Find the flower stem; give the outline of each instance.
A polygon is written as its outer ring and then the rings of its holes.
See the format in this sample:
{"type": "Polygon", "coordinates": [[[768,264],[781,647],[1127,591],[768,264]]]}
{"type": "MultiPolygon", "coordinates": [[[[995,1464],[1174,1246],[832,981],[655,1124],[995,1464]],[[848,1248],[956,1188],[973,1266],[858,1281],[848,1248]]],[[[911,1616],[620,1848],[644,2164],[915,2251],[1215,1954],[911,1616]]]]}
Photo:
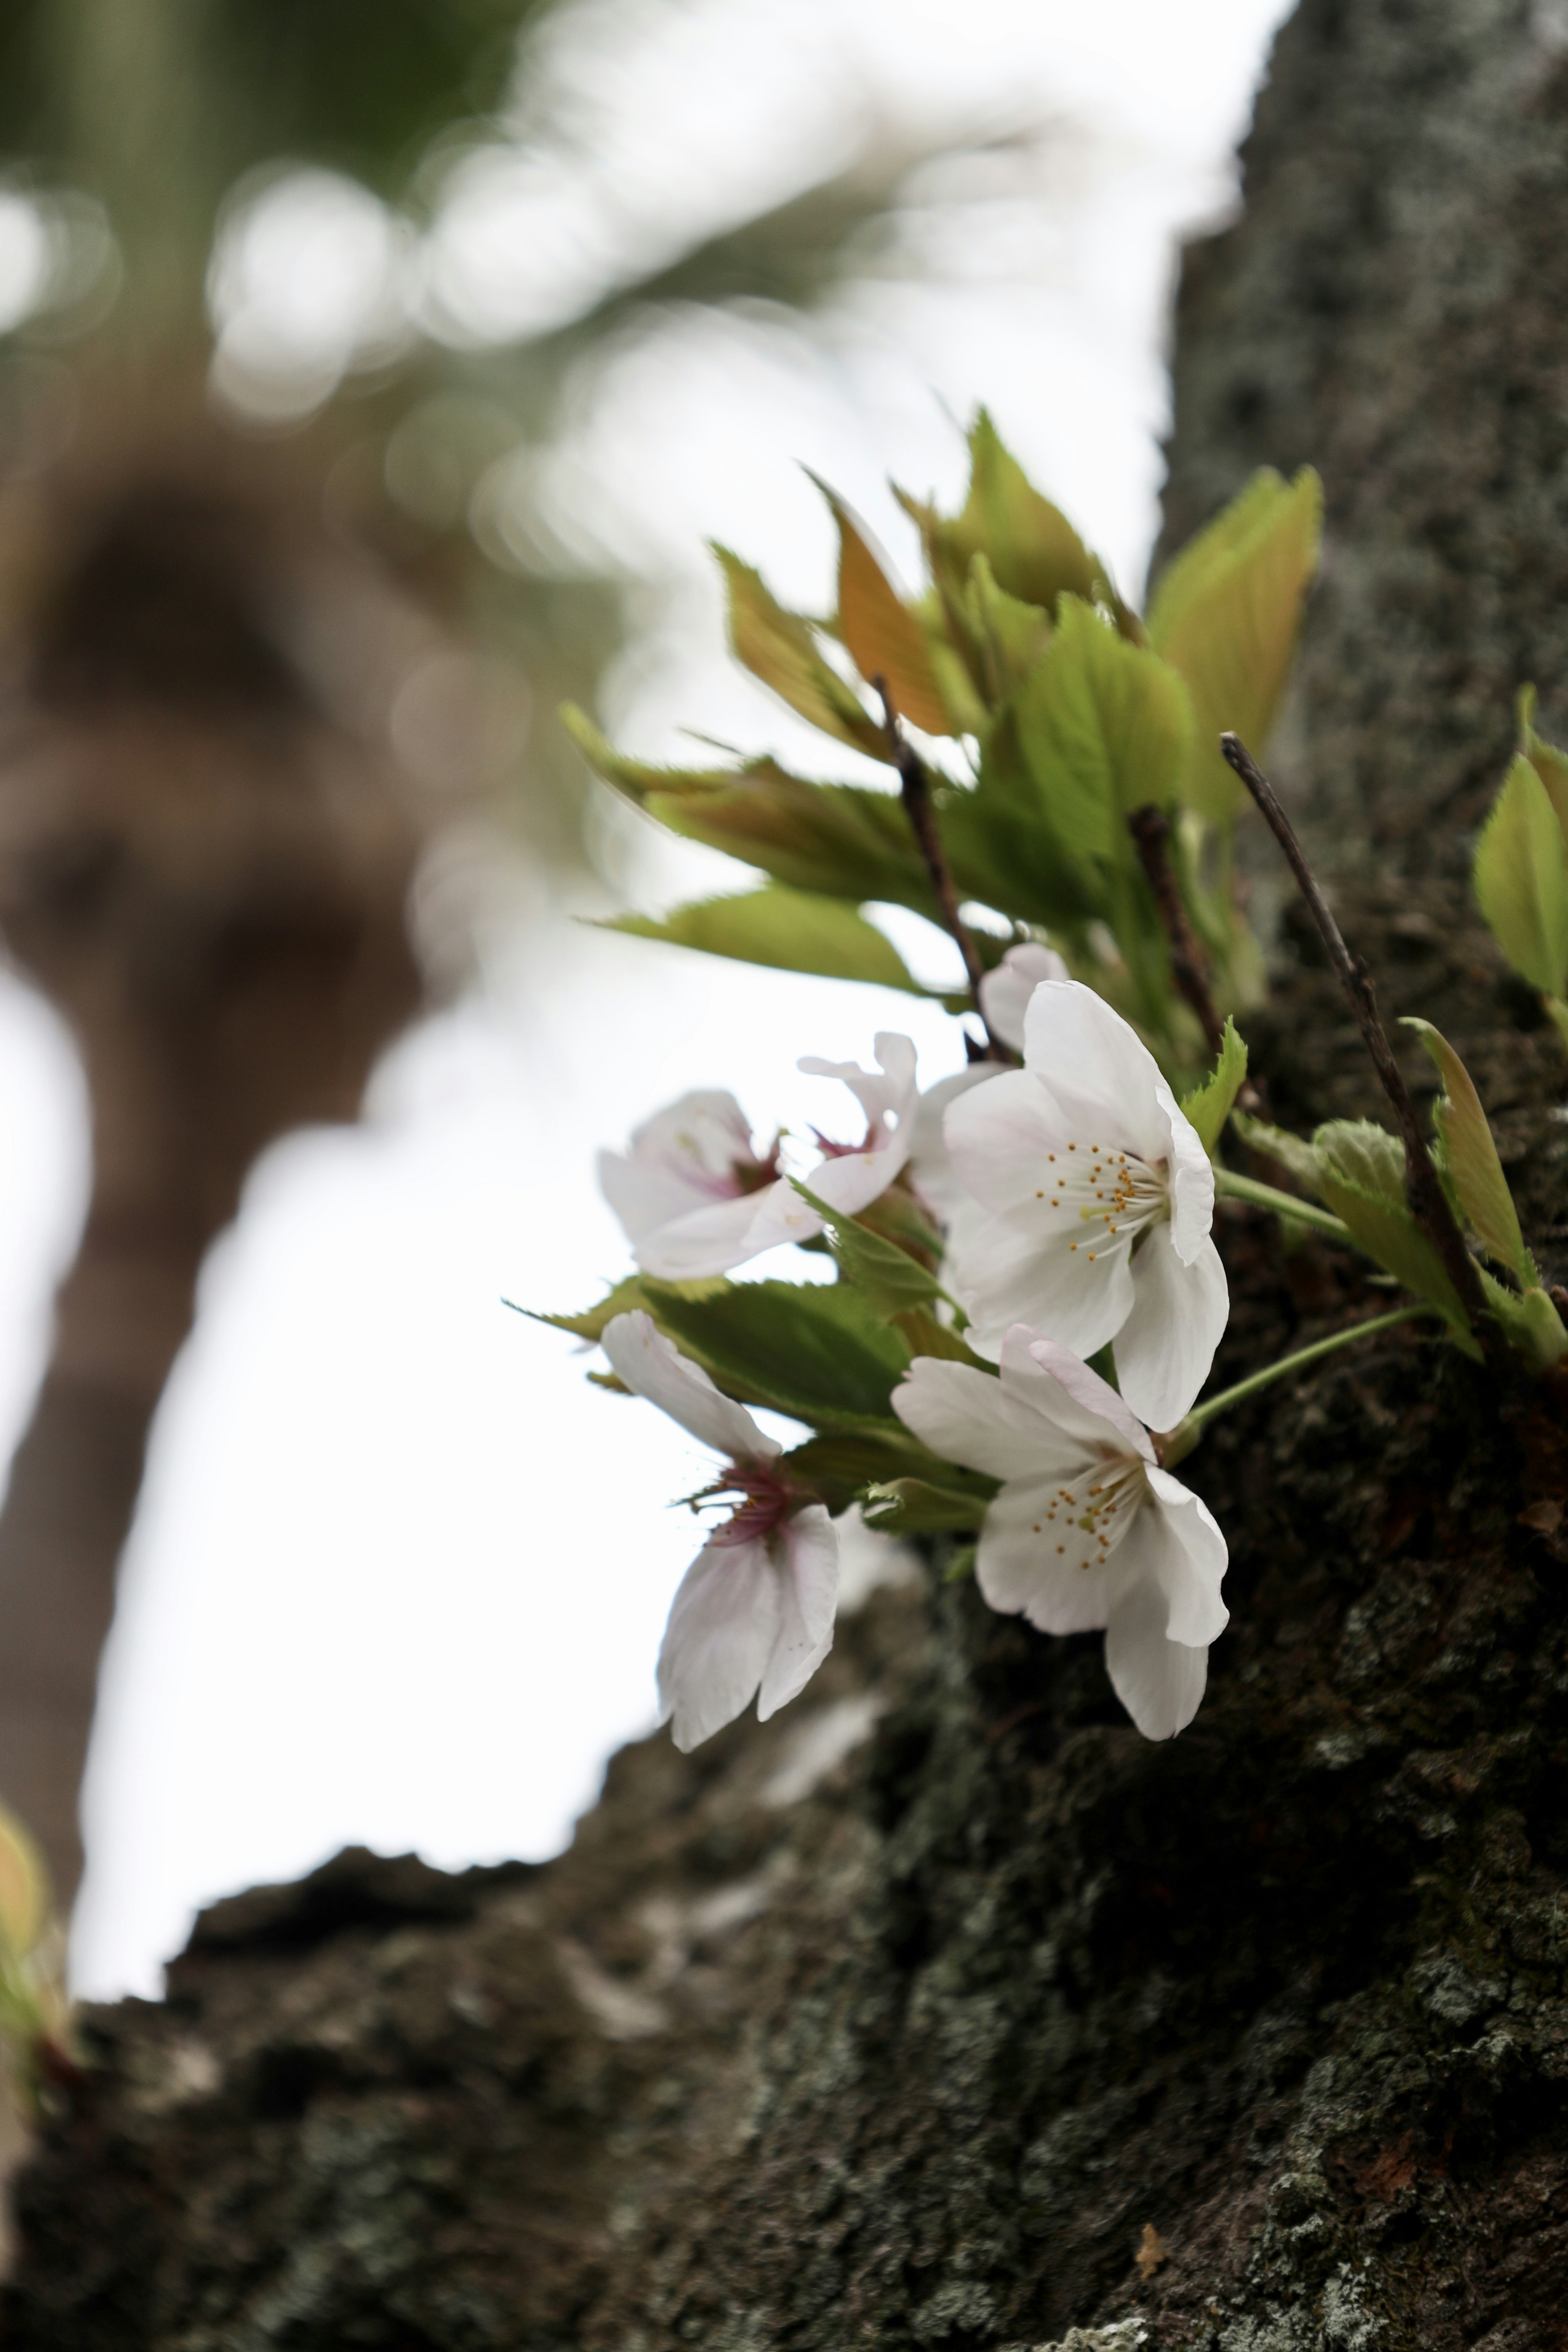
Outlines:
{"type": "Polygon", "coordinates": [[[884,676],[870,681],[882,703],[890,757],[900,774],[902,803],[931,885],[941,922],[960,949],[973,1007],[986,1033],[986,1058],[1011,1065],[1017,1058],[994,1033],[985,1013],[980,992],[984,970],[973,939],[960,914],[957,896],[942,843],[928,774],[906,735],[884,676]]]}
{"type": "Polygon", "coordinates": [[[1352,1246],[1358,1246],[1349,1227],[1332,1213],[1252,1178],[1223,1169],[1215,1170],[1215,1195],[1235,1198],[1276,1213],[1352,1246]]]}
{"type": "Polygon", "coordinates": [[[1219,751],[1252,796],[1282,848],[1353,1011],[1369,1052],[1394,1111],[1405,1151],[1406,1193],[1411,1213],[1429,1236],[1471,1323],[1486,1307],[1479,1276],[1425,1142],[1414,1104],[1377,1011],[1373,983],[1364,958],[1352,956],[1294,831],[1269,782],[1237,736],[1228,731],[1220,734],[1219,751]]]}
{"type": "Polygon", "coordinates": [[[1223,1049],[1224,1031],[1211,994],[1206,970],[1192,928],[1171,859],[1169,845],[1173,827],[1164,809],[1149,803],[1130,813],[1126,821],[1167,936],[1173,985],[1197,1016],[1211,1055],[1218,1055],[1223,1049]]]}
{"type": "Polygon", "coordinates": [[[1342,1347],[1418,1317],[1438,1314],[1439,1310],[1426,1304],[1408,1306],[1344,1328],[1281,1359],[1195,1406],[1174,1429],[1157,1440],[1162,1466],[1168,1467],[1186,1455],[1198,1442],[1210,1421],[1279,1380],[1302,1370],[1342,1347]]]}

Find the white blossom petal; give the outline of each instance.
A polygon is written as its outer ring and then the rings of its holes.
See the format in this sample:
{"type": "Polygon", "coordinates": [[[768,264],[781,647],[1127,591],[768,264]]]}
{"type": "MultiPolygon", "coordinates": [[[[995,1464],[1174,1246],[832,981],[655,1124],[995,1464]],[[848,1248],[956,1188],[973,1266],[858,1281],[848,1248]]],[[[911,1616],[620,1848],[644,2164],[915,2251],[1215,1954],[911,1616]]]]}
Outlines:
{"type": "Polygon", "coordinates": [[[725,1201],[742,1191],[737,1171],[759,1166],[749,1125],[733,1096],[723,1090],[696,1090],[686,1095],[635,1129],[626,1155],[600,1152],[597,1174],[606,1200],[634,1243],[669,1221],[712,1202],[725,1201]]]}
{"type": "Polygon", "coordinates": [[[1147,1231],[1131,1257],[1132,1307],[1114,1337],[1113,1353],[1121,1395],[1152,1429],[1170,1430],[1187,1413],[1206,1381],[1228,1318],[1228,1291],[1224,1269],[1214,1244],[1205,1237],[1193,1262],[1184,1265],[1175,1247],[1171,1224],[1162,1222],[1147,1231]]]}
{"type": "Polygon", "coordinates": [[[1156,1087],[1157,1105],[1167,1128],[1171,1227],[1175,1253],[1184,1265],[1191,1265],[1202,1252],[1212,1229],[1215,1197],[1214,1168],[1196,1131],[1163,1079],[1156,1087]]]}
{"type": "Polygon", "coordinates": [[[1107,1628],[1105,1653],[1108,1674],[1117,1696],[1143,1737],[1155,1741],[1170,1738],[1186,1727],[1197,1712],[1206,1684],[1208,1649],[1172,1641],[1164,1633],[1165,1601],[1157,1583],[1146,1578],[1128,1577],[1117,1597],[1107,1628]]]}
{"type": "Polygon", "coordinates": [[[989,1210],[999,1214],[1031,1212],[1042,1197],[1042,1169],[1056,1166],[1055,1154],[1065,1154],[1077,1138],[1047,1086],[1031,1070],[1002,1070],[980,1091],[959,1090],[944,1109],[943,1132],[952,1168],[966,1191],[989,1210]]]}
{"type": "Polygon", "coordinates": [[[1024,1049],[1026,1011],[1036,987],[1048,982],[1066,982],[1071,977],[1066,961],[1056,950],[1039,943],[1026,942],[1008,948],[999,965],[983,976],[980,985],[980,1003],[988,1028],[1003,1044],[1021,1054],[1024,1049]]]}
{"type": "Polygon", "coordinates": [[[994,1061],[976,1062],[940,1081],[921,1095],[916,1111],[910,1164],[912,1179],[922,1199],[945,1224],[951,1224],[964,1209],[976,1205],[953,1168],[944,1131],[944,1117],[950,1103],[979,1084],[1003,1076],[1004,1066],[994,1061]]]}
{"type": "Polygon", "coordinates": [[[1152,1164],[1166,1153],[1169,1131],[1157,1108],[1155,1089],[1163,1084],[1156,1062],[1131,1028],[1104,1000],[1084,985],[1069,981],[1045,983],[1035,990],[1026,1013],[1025,1052],[1026,1068],[1047,1087],[1071,1124],[1072,1132],[1105,1148],[1132,1152],[1152,1164]]]}
{"type": "Polygon", "coordinates": [[[787,1181],[781,1180],[755,1192],[699,1208],[663,1225],[637,1245],[634,1255],[640,1268],[661,1281],[697,1280],[724,1273],[776,1245],[810,1240],[821,1230],[821,1220],[787,1181]]]}
{"type": "Polygon", "coordinates": [[[1133,1234],[1125,1233],[1091,1244],[1081,1224],[1042,1234],[1038,1220],[1009,1217],[962,1218],[954,1227],[945,1275],[947,1286],[973,1320],[965,1338],[977,1353],[995,1360],[1006,1331],[1017,1320],[1057,1338],[1081,1358],[1092,1355],[1114,1337],[1131,1310],[1134,1294],[1130,1261],[1133,1234]]]}
{"type": "Polygon", "coordinates": [[[1110,1447],[1137,1454],[1151,1465],[1157,1460],[1146,1430],[1121,1395],[1066,1346],[1019,1325],[1008,1333],[1002,1354],[1004,1381],[1047,1374],[1053,1384],[1049,1403],[1039,1405],[1064,1433],[1076,1433],[1086,1447],[1110,1447]]]}
{"type": "MultiPolygon", "coordinates": [[[[1083,1465],[1085,1452],[1076,1436],[1063,1437],[1043,1413],[1037,1397],[973,1367],[931,1357],[917,1357],[892,1398],[895,1412],[933,1454],[1004,1480],[1072,1474],[1083,1465]]],[[[1044,1400],[1047,1384],[1039,1379],[1034,1384],[1044,1400]]]]}
{"type": "Polygon", "coordinates": [[[862,1150],[831,1154],[807,1173],[807,1187],[840,1213],[858,1214],[881,1194],[905,1167],[914,1144],[917,1112],[916,1050],[910,1039],[899,1033],[878,1033],[874,1044],[881,1075],[867,1073],[857,1063],[834,1064],[816,1056],[802,1057],[797,1066],[806,1074],[836,1077],[850,1087],[860,1102],[868,1121],[868,1139],[862,1150]]]}
{"type": "Polygon", "coordinates": [[[1142,1465],[1124,1458],[1113,1465],[1096,1464],[1070,1481],[1017,1480],[1008,1483],[987,1508],[976,1556],[976,1578],[984,1598],[999,1613],[1023,1614],[1040,1631],[1058,1635],[1105,1628],[1126,1577],[1119,1555],[1144,1502],[1142,1465]],[[1115,1488],[1109,1515],[1098,1522],[1107,1545],[1101,1553],[1099,1537],[1075,1522],[1089,1499],[1085,1488],[1100,1489],[1093,1500],[1104,1503],[1108,1486],[1115,1488]]]}
{"type": "Polygon", "coordinates": [[[732,1463],[773,1462],[784,1451],[776,1441],[763,1433],[745,1408],[721,1393],[706,1372],[687,1358],[657,1328],[648,1313],[637,1309],[614,1318],[606,1326],[599,1342],[616,1372],[629,1389],[653,1402],[687,1431],[732,1463]]]}
{"type": "Polygon", "coordinates": [[[661,1722],[671,1721],[675,1745],[686,1752],[737,1717],[757,1692],[779,1634],[784,1594],[766,1537],[739,1544],[709,1543],[693,1561],[674,1599],[657,1664],[661,1722]]]}
{"type": "Polygon", "coordinates": [[[1145,1515],[1150,1527],[1154,1570],[1170,1605],[1167,1630],[1171,1640],[1201,1647],[1216,1639],[1228,1621],[1228,1611],[1220,1597],[1220,1586],[1229,1560],[1225,1537],[1204,1502],[1171,1474],[1156,1467],[1148,1474],[1152,1507],[1145,1515]]]}
{"type": "Polygon", "coordinates": [[[832,1648],[839,1578],[838,1537],[826,1509],[812,1504],[792,1515],[771,1540],[781,1603],[777,1629],[763,1676],[757,1712],[764,1721],[800,1693],[832,1648]]]}

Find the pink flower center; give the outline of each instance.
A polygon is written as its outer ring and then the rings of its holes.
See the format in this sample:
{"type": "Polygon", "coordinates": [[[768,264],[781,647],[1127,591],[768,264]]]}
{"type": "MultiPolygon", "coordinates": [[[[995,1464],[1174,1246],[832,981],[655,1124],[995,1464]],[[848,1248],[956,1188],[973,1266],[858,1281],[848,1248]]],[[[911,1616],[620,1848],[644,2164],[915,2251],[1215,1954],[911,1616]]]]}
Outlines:
{"type": "Polygon", "coordinates": [[[709,1543],[722,1546],[736,1546],[773,1535],[805,1499],[799,1489],[771,1465],[753,1463],[728,1465],[713,1486],[690,1499],[694,1509],[738,1496],[729,1520],[708,1537],[709,1543]]]}

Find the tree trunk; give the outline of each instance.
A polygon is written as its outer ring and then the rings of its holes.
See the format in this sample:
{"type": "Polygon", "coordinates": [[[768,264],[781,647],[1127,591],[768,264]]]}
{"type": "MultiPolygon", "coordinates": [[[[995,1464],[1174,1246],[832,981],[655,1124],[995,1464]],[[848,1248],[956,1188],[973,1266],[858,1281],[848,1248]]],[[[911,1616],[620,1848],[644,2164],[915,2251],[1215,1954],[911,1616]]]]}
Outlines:
{"type": "MultiPolygon", "coordinates": [[[[1198,1721],[1173,1745],[1142,1743],[1109,1695],[1098,1638],[1052,1642],[986,1612],[968,1582],[879,1596],[796,1706],[681,1759],[660,1738],[623,1754],[570,1853],[542,1870],[457,1881],[364,1856],[208,1915],[162,2004],[92,2012],[93,2074],[61,2107],[18,2197],[22,2257],[5,2307],[8,2346],[95,2347],[712,2352],[1153,2346],[1233,2352],[1541,2352],[1567,2343],[1568,1421],[1561,1391],[1407,1331],[1368,1345],[1223,1420],[1184,1469],[1229,1535],[1231,1618],[1198,1721]]],[[[1460,1046],[1493,1113],[1526,1229],[1551,1280],[1568,1275],[1563,1048],[1503,971],[1468,901],[1464,831],[1497,779],[1520,680],[1559,685],[1568,362],[1568,81],[1522,7],[1476,0],[1406,7],[1308,0],[1283,34],[1247,158],[1247,216],[1189,260],[1183,294],[1170,513],[1179,537],[1260,460],[1323,467],[1331,543],[1279,768],[1334,858],[1341,918],[1394,1014],[1419,1008],[1460,1046]]],[[[1275,1115],[1290,1124],[1381,1109],[1350,1016],[1308,935],[1285,920],[1268,1008],[1247,1024],[1275,1115]]],[[[1234,1377],[1379,1297],[1327,1244],[1286,1257],[1239,1209],[1221,1227],[1235,1306],[1219,1373],[1234,1377]]]]}
{"type": "Polygon", "coordinates": [[[335,584],[335,626],[352,625],[353,565],[310,586],[331,556],[287,499],[281,521],[236,488],[221,446],[202,433],[180,467],[142,463],[52,518],[59,555],[21,647],[26,679],[0,749],[0,922],[7,946],[70,1020],[86,1061],[93,1109],[94,1190],[81,1252],[59,1295],[53,1357],[0,1514],[0,1793],[38,1834],[66,1907],[81,1869],[77,1803],[118,1559],[135,1503],[150,1419],[192,1316],[196,1277],[207,1244],[233,1215],[247,1168],[268,1141],[301,1121],[354,1118],[372,1057],[413,1011],[419,987],[403,916],[416,835],[382,758],[331,717],[289,637],[329,633],[319,611],[335,584]]]}

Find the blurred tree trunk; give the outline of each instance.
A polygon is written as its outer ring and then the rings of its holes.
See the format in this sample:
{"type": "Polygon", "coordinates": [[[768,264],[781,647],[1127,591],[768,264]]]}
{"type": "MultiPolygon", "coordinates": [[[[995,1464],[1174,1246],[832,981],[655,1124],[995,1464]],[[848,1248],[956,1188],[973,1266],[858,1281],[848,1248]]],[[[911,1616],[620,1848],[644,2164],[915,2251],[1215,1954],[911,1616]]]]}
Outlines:
{"type": "Polygon", "coordinates": [[[183,458],[125,460],[52,512],[47,570],[23,625],[20,686],[0,747],[0,919],[7,947],[68,1017],[84,1055],[93,1109],[94,1190],[79,1255],[60,1292],[53,1356],[0,1513],[0,1793],[37,1832],[66,1905],[80,1874],[77,1801],[120,1552],[136,1499],[149,1422],[190,1319],[203,1253],[234,1212],[247,1168],[267,1142],[300,1121],[353,1118],[372,1057],[414,1009],[418,987],[403,918],[415,836],[381,756],[334,717],[322,699],[338,635],[366,620],[352,566],[288,491],[273,512],[237,482],[237,455],[198,428],[183,458]]]}
{"type": "MultiPolygon", "coordinates": [[[[1142,1743],[1108,1696],[1097,1638],[1050,1643],[937,1578],[847,1621],[820,1682],[768,1727],[742,1722],[689,1759],[658,1740],[623,1755],[571,1853],[542,1871],[458,1881],[363,1856],[211,1914],[173,1974],[169,2003],[97,2012],[89,2029],[100,2069],[62,2109],[18,2195],[23,2252],[5,2306],[7,2345],[193,2351],[391,2347],[1014,2352],[1068,2336],[1075,2352],[1547,2352],[1568,2342],[1568,2007],[1563,1991],[1568,1895],[1568,1458],[1562,1394],[1406,1334],[1332,1364],[1220,1423],[1184,1470],[1228,1531],[1232,1617],[1198,1722],[1171,1747],[1142,1743]]],[[[1323,466],[1331,535],[1293,719],[1275,762],[1333,856],[1344,928],[1373,960],[1390,1013],[1420,1008],[1458,1043],[1494,1115],[1528,1233],[1554,1280],[1568,1273],[1562,1048],[1507,980],[1467,900],[1464,834],[1498,772],[1520,679],[1568,684],[1568,84],[1552,16],[1498,0],[1307,0],[1283,33],[1247,158],[1247,216],[1187,260],[1170,510],[1179,537],[1259,460],[1323,466]]],[[[1286,919],[1270,1007],[1247,1026],[1277,1115],[1292,1123],[1379,1109],[1349,1017],[1309,939],[1286,919]]],[[[1279,1257],[1239,1211],[1224,1223],[1234,1312],[1221,1373],[1237,1373],[1377,1297],[1326,1247],[1279,1257]]]]}

